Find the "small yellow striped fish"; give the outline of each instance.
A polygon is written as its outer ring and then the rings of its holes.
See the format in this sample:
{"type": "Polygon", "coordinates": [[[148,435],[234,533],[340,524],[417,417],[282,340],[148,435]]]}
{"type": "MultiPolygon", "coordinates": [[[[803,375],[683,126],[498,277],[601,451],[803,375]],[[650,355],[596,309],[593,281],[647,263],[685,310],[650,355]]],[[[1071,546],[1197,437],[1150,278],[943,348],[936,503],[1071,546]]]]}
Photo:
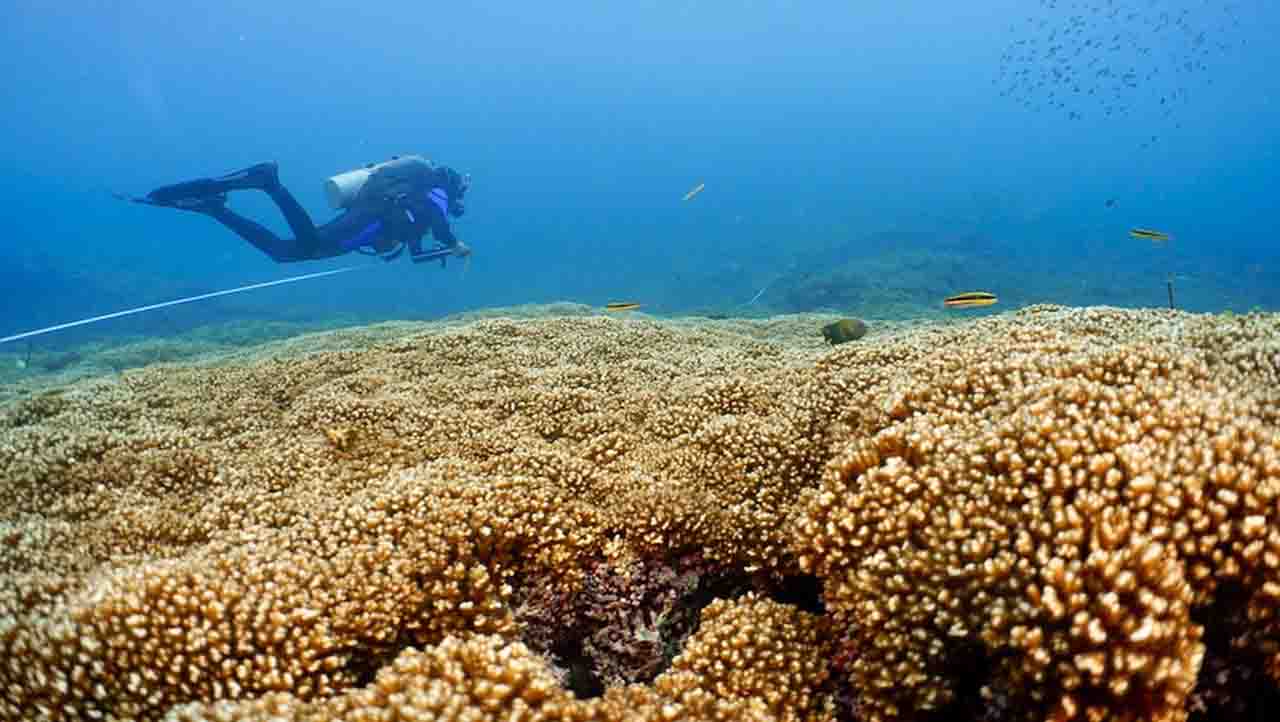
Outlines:
{"type": "Polygon", "coordinates": [[[991,305],[997,302],[997,297],[992,293],[980,291],[957,294],[946,298],[943,302],[944,306],[952,308],[978,307],[991,305]]]}
{"type": "Polygon", "coordinates": [[[700,183],[684,195],[682,199],[684,201],[689,201],[703,191],[705,187],[705,183],[700,183]]]}
{"type": "Polygon", "coordinates": [[[1129,235],[1136,238],[1150,239],[1154,242],[1164,242],[1170,240],[1170,236],[1166,233],[1150,229],[1135,228],[1129,231],[1129,235]]]}
{"type": "Polygon", "coordinates": [[[641,307],[641,303],[631,302],[614,302],[606,304],[605,310],[611,312],[619,312],[630,311],[638,309],[641,307]]]}

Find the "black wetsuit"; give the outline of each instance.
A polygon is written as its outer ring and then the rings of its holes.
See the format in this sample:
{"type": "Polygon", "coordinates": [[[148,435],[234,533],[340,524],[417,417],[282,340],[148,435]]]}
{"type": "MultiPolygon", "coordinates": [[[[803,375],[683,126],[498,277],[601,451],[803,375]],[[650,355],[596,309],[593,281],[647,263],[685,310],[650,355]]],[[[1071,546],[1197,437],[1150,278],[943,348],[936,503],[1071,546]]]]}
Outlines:
{"type": "Polygon", "coordinates": [[[467,180],[449,167],[437,166],[417,156],[405,156],[374,167],[368,180],[339,216],[318,227],[293,196],[278,180],[275,163],[265,163],[217,178],[196,180],[158,188],[136,202],[202,212],[219,222],[280,263],[328,258],[358,250],[392,260],[408,247],[415,262],[447,257],[458,244],[447,219],[463,215],[462,197],[467,189],[467,180]],[[257,188],[267,193],[281,211],[293,234],[293,238],[282,238],[260,224],[229,209],[225,203],[227,191],[257,188]],[[437,243],[434,249],[423,250],[420,241],[428,230],[437,243]]]}

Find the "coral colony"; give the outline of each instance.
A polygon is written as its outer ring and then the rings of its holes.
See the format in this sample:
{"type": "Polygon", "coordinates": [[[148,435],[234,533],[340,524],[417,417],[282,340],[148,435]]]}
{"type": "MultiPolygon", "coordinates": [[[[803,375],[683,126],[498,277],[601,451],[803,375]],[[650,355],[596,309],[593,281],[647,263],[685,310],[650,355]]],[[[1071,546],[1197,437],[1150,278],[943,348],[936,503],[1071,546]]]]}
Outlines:
{"type": "Polygon", "coordinates": [[[357,329],[274,345],[220,365],[149,367],[0,405],[0,564],[0,719],[113,720],[1163,720],[1269,718],[1280,670],[1280,331],[1274,316],[1198,317],[1180,313],[1034,306],[1010,314],[942,325],[877,326],[877,334],[833,348],[815,331],[831,317],[712,322],[590,317],[416,325],[374,341],[357,329]]]}

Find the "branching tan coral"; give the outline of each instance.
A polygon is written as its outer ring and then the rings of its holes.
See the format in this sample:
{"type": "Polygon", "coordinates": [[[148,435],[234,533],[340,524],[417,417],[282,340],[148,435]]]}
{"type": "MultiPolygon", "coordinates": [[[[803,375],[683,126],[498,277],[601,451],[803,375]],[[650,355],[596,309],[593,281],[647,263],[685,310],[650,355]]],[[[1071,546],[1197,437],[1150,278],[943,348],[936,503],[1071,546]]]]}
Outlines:
{"type": "MultiPolygon", "coordinates": [[[[494,719],[522,705],[531,720],[831,719],[841,699],[861,718],[909,718],[955,701],[964,674],[979,674],[994,718],[1181,718],[1209,643],[1193,614],[1231,604],[1230,644],[1263,660],[1259,673],[1280,680],[1280,451],[1276,437],[1280,336],[1272,318],[1208,319],[1182,314],[1043,307],[979,321],[935,326],[876,323],[859,343],[827,348],[818,330],[830,318],[665,322],[584,316],[403,326],[290,340],[229,363],[145,368],[45,392],[0,408],[0,719],[387,719],[443,709],[445,719],[494,719]],[[803,570],[818,575],[827,612],[819,617],[758,595],[714,602],[706,588],[686,599],[670,588],[633,596],[706,606],[693,637],[643,641],[684,644],[667,670],[648,684],[619,684],[588,700],[563,688],[570,660],[536,652],[519,603],[607,599],[631,579],[698,584],[685,562],[733,579],[732,589],[782,593],[803,570]]],[[[645,619],[629,628],[653,636],[663,620],[645,619]]],[[[555,620],[564,610],[550,605],[531,618],[555,620]]]]}
{"type": "MultiPolygon", "coordinates": [[[[849,629],[850,674],[874,719],[897,718],[907,709],[935,709],[952,701],[954,656],[966,641],[979,642],[998,669],[987,695],[1017,696],[1031,718],[1042,708],[1051,719],[1182,719],[1202,658],[1201,627],[1191,621],[1191,606],[1208,604],[1221,584],[1230,582],[1261,593],[1276,581],[1277,497],[1280,493],[1280,438],[1259,419],[1257,407],[1215,383],[1207,367],[1143,347],[1095,351],[1056,335],[1014,330],[997,350],[961,347],[927,362],[929,381],[904,383],[890,396],[889,414],[900,421],[869,439],[855,439],[833,461],[796,530],[804,566],[829,579],[828,600],[849,629]]],[[[1257,598],[1251,605],[1259,619],[1271,613],[1274,602],[1257,598]]]]}
{"type": "Polygon", "coordinates": [[[22,625],[11,618],[4,632],[10,660],[26,660],[11,672],[29,680],[24,690],[9,690],[5,715],[28,709],[52,708],[68,694],[79,698],[84,711],[135,718],[154,718],[177,702],[202,699],[235,699],[288,690],[303,698],[328,695],[348,687],[404,644],[432,643],[453,632],[512,632],[513,623],[503,601],[512,593],[507,578],[542,565],[539,577],[553,584],[574,554],[566,548],[583,542],[590,520],[573,518],[570,501],[529,486],[454,479],[448,489],[439,489],[457,470],[446,469],[427,476],[402,475],[349,500],[348,504],[274,534],[261,532],[241,547],[222,543],[182,563],[152,562],[99,579],[89,591],[73,594],[55,608],[60,624],[22,625]],[[43,653],[69,647],[78,651],[67,657],[43,653]],[[565,531],[547,535],[544,524],[565,531]]]}
{"type": "Polygon", "coordinates": [[[653,686],[663,696],[678,699],[697,690],[706,690],[724,699],[750,699],[763,701],[769,714],[779,720],[808,720],[831,719],[834,714],[830,699],[821,693],[829,676],[828,659],[831,653],[829,630],[823,620],[778,603],[749,596],[734,602],[716,601],[703,610],[701,627],[673,663],[671,672],[658,678],[653,686]]]}
{"type": "Polygon", "coordinates": [[[826,678],[826,637],[819,620],[779,604],[750,597],[737,602],[715,602],[704,611],[702,628],[673,666],[650,687],[635,685],[613,688],[597,700],[578,700],[561,687],[543,660],[522,644],[491,635],[450,636],[428,649],[403,652],[379,672],[373,684],[322,702],[308,703],[286,693],[273,693],[249,702],[185,705],[169,716],[176,722],[321,722],[395,719],[481,722],[485,720],[597,720],[601,722],[669,722],[673,720],[785,722],[830,719],[831,711],[820,707],[817,693],[826,678]]]}

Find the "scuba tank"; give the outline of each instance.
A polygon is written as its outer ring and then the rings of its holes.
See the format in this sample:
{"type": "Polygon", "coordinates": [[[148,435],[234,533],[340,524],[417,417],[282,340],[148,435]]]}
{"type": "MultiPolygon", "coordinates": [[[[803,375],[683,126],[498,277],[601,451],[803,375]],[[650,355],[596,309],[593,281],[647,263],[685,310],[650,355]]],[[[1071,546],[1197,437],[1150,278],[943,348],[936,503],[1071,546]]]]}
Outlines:
{"type": "Polygon", "coordinates": [[[370,176],[375,165],[368,168],[360,168],[335,175],[327,179],[324,183],[324,190],[328,203],[332,209],[337,210],[348,207],[355,198],[370,176]]]}
{"type": "Polygon", "coordinates": [[[382,163],[372,164],[332,176],[324,182],[324,191],[329,204],[334,210],[348,209],[359,199],[370,194],[386,195],[391,188],[413,178],[430,172],[434,167],[431,162],[417,155],[394,156],[389,160],[382,163]]]}

